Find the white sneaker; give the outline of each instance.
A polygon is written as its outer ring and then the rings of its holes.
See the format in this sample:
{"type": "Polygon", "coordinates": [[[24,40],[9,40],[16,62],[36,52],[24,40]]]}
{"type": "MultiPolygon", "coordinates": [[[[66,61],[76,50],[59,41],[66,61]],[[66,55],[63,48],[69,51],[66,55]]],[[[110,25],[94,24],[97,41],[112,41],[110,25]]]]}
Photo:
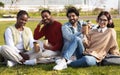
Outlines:
{"type": "Polygon", "coordinates": [[[22,64],[29,65],[36,65],[37,60],[35,59],[30,59],[32,60],[27,60],[22,64]]]}
{"type": "Polygon", "coordinates": [[[62,59],[55,59],[55,63],[57,64],[61,63],[59,62],[62,61],[62,59]]]}
{"type": "Polygon", "coordinates": [[[67,62],[68,66],[72,61],[73,63],[73,60],[68,60],[67,62]]]}
{"type": "Polygon", "coordinates": [[[56,61],[56,64],[58,65],[54,66],[53,70],[62,70],[67,68],[67,64],[65,59],[60,59],[56,61]]]}
{"type": "Polygon", "coordinates": [[[7,65],[8,67],[12,67],[16,65],[18,63],[12,62],[14,61],[7,60],[7,65]]]}

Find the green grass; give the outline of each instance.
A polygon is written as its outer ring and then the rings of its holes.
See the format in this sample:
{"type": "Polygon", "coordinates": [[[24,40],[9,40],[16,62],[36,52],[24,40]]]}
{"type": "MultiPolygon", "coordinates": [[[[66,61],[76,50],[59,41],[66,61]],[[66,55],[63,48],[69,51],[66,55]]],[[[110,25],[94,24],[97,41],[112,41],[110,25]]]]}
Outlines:
{"type": "MultiPolygon", "coordinates": [[[[100,66],[84,67],[85,68],[81,67],[77,68],[68,67],[67,69],[60,71],[53,71],[52,69],[55,64],[53,63],[51,64],[40,64],[33,66],[18,65],[11,68],[7,67],[5,66],[7,65],[0,65],[0,75],[119,75],[120,73],[120,66],[100,66]]],[[[11,21],[13,22],[0,22],[0,45],[3,45],[4,44],[4,40],[3,37],[4,31],[6,28],[7,27],[15,23],[16,22],[11,21]]],[[[120,25],[120,19],[114,19],[115,27],[116,25],[115,29],[117,32],[117,40],[119,44],[119,48],[120,46],[120,28],[119,23],[120,25]]],[[[27,26],[31,28],[32,32],[34,30],[38,22],[39,21],[29,21],[27,24],[27,26]]],[[[63,23],[66,21],[61,21],[59,22],[63,23]]],[[[95,20],[91,20],[94,22],[95,24],[95,20]]]]}

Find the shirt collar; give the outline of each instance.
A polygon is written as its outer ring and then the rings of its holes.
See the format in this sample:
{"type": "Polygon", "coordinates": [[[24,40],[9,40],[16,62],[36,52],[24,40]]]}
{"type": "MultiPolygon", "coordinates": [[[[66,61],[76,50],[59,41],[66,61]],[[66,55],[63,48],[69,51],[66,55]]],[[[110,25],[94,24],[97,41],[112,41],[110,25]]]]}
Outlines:
{"type": "Polygon", "coordinates": [[[106,31],[107,29],[107,27],[103,27],[105,28],[100,28],[99,27],[98,32],[102,32],[102,33],[106,31]]]}
{"type": "MultiPolygon", "coordinates": [[[[72,27],[72,24],[69,22],[66,24],[70,27],[72,27]]],[[[78,26],[82,27],[81,26],[81,22],[79,21],[78,21],[78,26]]]]}

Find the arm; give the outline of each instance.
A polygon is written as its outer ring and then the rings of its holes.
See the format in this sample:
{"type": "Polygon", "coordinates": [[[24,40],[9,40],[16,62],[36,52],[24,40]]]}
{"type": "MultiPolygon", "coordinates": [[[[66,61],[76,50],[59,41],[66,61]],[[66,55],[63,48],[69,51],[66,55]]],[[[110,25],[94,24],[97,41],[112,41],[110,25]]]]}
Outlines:
{"type": "Polygon", "coordinates": [[[86,36],[86,34],[83,38],[83,46],[84,44],[85,48],[88,48],[90,44],[89,45],[89,41],[90,40],[89,36],[86,36]],[[89,39],[89,40],[88,40],[88,39],[89,39]]]}
{"type": "Polygon", "coordinates": [[[61,50],[63,44],[63,40],[61,28],[62,25],[60,23],[56,22],[55,25],[54,30],[53,28],[54,32],[53,30],[54,34],[53,36],[50,41],[49,39],[48,42],[47,41],[44,45],[44,48],[52,50],[56,51],[54,50],[61,50]]]}
{"type": "Polygon", "coordinates": [[[34,31],[34,39],[37,40],[41,38],[43,35],[44,37],[44,31],[45,31],[43,27],[41,30],[41,26],[42,25],[38,24],[34,31]]]}
{"type": "Polygon", "coordinates": [[[114,47],[110,48],[109,53],[115,55],[120,55],[119,48],[116,46],[112,46],[114,47]]]}
{"type": "Polygon", "coordinates": [[[14,48],[15,48],[15,49],[19,54],[20,51],[16,48],[13,40],[12,31],[11,32],[10,28],[7,28],[4,34],[5,44],[10,46],[14,48]]]}
{"type": "Polygon", "coordinates": [[[75,34],[73,34],[71,29],[68,27],[64,25],[63,27],[62,25],[62,30],[63,38],[68,39],[66,40],[70,41],[76,36],[78,36],[82,33],[80,32],[79,32],[75,34]]]}
{"type": "Polygon", "coordinates": [[[110,29],[112,30],[112,40],[110,41],[113,41],[112,47],[110,48],[109,52],[114,55],[120,55],[119,50],[118,44],[116,38],[116,31],[114,29],[110,29]]]}
{"type": "Polygon", "coordinates": [[[89,48],[90,47],[91,35],[92,34],[89,34],[85,35],[83,39],[83,43],[85,47],[85,48],[89,48]]]}

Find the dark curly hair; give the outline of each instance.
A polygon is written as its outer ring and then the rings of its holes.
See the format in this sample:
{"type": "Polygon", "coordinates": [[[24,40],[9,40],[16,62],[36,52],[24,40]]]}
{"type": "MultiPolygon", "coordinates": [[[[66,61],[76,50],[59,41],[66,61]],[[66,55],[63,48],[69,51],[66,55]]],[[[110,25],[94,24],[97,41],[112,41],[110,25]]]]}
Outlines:
{"type": "Polygon", "coordinates": [[[42,10],[41,13],[42,14],[45,12],[49,13],[51,16],[51,12],[49,10],[45,9],[46,10],[42,10]]]}
{"type": "Polygon", "coordinates": [[[67,10],[66,16],[68,17],[69,12],[70,13],[75,13],[78,17],[79,15],[79,11],[74,7],[69,7],[67,10]]]}

